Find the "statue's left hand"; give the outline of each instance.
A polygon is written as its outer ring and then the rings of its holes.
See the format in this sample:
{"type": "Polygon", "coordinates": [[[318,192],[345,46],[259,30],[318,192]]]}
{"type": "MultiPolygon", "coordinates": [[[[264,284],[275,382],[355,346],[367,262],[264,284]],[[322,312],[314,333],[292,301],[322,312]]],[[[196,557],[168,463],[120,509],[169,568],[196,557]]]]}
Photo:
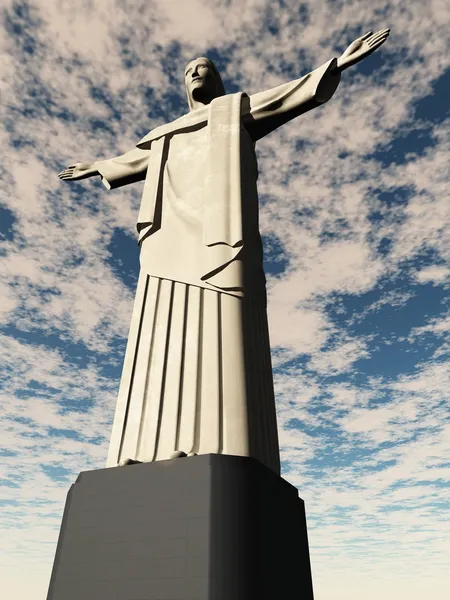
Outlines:
{"type": "Polygon", "coordinates": [[[379,31],[374,34],[370,31],[361,37],[352,42],[338,60],[337,65],[338,70],[341,71],[361,61],[372,53],[385,42],[390,33],[390,29],[388,28],[379,31]]]}

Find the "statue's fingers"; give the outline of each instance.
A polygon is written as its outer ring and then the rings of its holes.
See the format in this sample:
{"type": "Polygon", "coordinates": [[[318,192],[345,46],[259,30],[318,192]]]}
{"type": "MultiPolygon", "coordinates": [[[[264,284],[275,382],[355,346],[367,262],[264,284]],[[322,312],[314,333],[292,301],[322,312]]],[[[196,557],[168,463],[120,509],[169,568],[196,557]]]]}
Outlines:
{"type": "Polygon", "coordinates": [[[381,30],[375,33],[374,36],[385,36],[387,37],[390,33],[390,29],[388,28],[381,30]]]}
{"type": "Polygon", "coordinates": [[[378,39],[374,41],[369,44],[369,48],[379,47],[381,45],[386,41],[387,37],[381,37],[383,38],[378,38],[378,39]]]}
{"type": "Polygon", "coordinates": [[[383,43],[387,38],[389,34],[381,34],[373,36],[373,38],[369,39],[367,43],[368,43],[369,47],[378,46],[383,43]]]}
{"type": "Polygon", "coordinates": [[[379,31],[372,35],[368,40],[369,43],[377,40],[381,38],[387,38],[389,34],[389,31],[379,31]]]}
{"type": "Polygon", "coordinates": [[[373,52],[381,46],[383,45],[386,40],[384,39],[382,39],[375,43],[370,45],[369,48],[369,52],[371,53],[373,52]]]}
{"type": "Polygon", "coordinates": [[[373,32],[372,31],[368,31],[368,32],[359,38],[358,37],[358,41],[363,41],[370,37],[371,36],[373,32]]]}
{"type": "Polygon", "coordinates": [[[385,29],[377,32],[371,36],[368,41],[370,41],[378,39],[382,37],[388,37],[390,33],[390,31],[389,29],[385,29]]]}

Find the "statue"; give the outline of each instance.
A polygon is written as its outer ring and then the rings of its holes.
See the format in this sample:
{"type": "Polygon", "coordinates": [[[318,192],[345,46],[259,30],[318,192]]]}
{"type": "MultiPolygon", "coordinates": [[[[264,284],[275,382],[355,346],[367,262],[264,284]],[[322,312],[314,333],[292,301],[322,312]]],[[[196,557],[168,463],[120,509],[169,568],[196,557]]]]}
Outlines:
{"type": "Polygon", "coordinates": [[[190,111],[179,119],[150,131],[131,151],[113,159],[71,165],[58,176],[66,182],[100,175],[105,186],[110,190],[140,180],[146,180],[137,225],[139,236],[141,266],[106,467],[201,454],[215,453],[254,457],[279,475],[280,461],[266,307],[266,292],[262,248],[258,225],[257,168],[254,143],[279,126],[329,100],[337,88],[342,71],[365,58],[387,40],[389,28],[375,33],[370,32],[354,41],[344,53],[297,80],[251,96],[241,93],[226,95],[221,78],[212,61],[202,57],[187,64],[185,82],[190,111]]]}

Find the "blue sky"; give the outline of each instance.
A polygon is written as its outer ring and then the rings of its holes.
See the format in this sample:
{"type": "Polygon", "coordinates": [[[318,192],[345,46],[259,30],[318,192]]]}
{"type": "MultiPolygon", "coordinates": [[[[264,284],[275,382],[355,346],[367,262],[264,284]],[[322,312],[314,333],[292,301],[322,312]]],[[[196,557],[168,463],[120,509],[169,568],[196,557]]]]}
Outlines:
{"type": "Polygon", "coordinates": [[[346,71],[334,97],[324,106],[300,117],[258,142],[260,213],[268,288],[268,306],[283,476],[297,487],[306,504],[316,600],[422,599],[425,594],[444,600],[450,588],[450,426],[448,396],[450,385],[449,328],[450,239],[449,172],[450,7],[443,0],[314,2],[275,1],[125,0],[4,2],[0,14],[1,179],[0,210],[0,407],[0,509],[0,581],[10,600],[45,600],[66,494],[80,471],[104,468],[139,265],[135,225],[143,184],[107,192],[98,178],[66,186],[56,176],[68,163],[112,157],[128,150],[151,129],[187,112],[182,69],[191,58],[206,55],[215,60],[229,93],[240,89],[251,94],[296,78],[340,54],[352,40],[370,29],[392,28],[387,43],[364,62],[346,71]]]}

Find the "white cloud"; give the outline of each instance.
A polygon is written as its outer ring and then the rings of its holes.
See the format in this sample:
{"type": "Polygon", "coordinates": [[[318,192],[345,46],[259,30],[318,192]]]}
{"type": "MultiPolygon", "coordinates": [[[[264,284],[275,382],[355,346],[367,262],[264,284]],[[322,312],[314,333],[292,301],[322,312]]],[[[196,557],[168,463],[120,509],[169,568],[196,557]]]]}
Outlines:
{"type": "Polygon", "coordinates": [[[314,355],[309,365],[310,368],[324,375],[342,374],[349,371],[358,360],[370,357],[366,342],[360,339],[354,340],[348,339],[340,343],[337,347],[330,350],[325,349],[321,352],[314,355]]]}
{"type": "Polygon", "coordinates": [[[447,282],[450,276],[450,268],[446,266],[435,265],[422,269],[416,273],[416,278],[418,282],[422,283],[426,283],[430,282],[434,285],[439,285],[447,282]]]}

